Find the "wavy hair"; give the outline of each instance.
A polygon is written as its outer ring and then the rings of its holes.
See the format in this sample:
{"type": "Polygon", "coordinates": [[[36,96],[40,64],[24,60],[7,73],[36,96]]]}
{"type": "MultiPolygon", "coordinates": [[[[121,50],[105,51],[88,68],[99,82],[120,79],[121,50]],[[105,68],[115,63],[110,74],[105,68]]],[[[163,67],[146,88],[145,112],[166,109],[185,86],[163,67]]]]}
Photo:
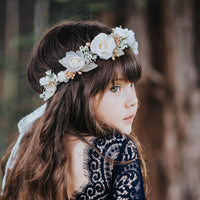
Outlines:
{"type": "MultiPolygon", "coordinates": [[[[76,75],[74,79],[66,83],[59,84],[56,92],[47,102],[47,106],[44,114],[34,122],[33,126],[22,139],[18,153],[18,156],[13,169],[8,172],[6,184],[1,200],[21,200],[25,199],[32,200],[49,200],[58,199],[62,200],[67,199],[66,172],[66,164],[68,160],[68,150],[66,146],[67,135],[74,135],[84,141],[86,136],[93,136],[98,137],[116,131],[111,127],[102,123],[96,119],[92,102],[96,94],[103,93],[111,81],[115,80],[117,76],[121,73],[125,81],[136,82],[141,76],[141,67],[131,50],[125,49],[125,55],[115,59],[114,61],[110,59],[108,60],[97,59],[96,63],[99,67],[81,75],[76,75]]],[[[33,50],[28,66],[27,75],[27,79],[30,87],[38,93],[42,93],[43,88],[39,85],[39,79],[44,76],[45,72],[51,69],[55,74],[65,69],[57,60],[63,57],[67,51],[75,51],[87,42],[91,42],[96,35],[102,32],[108,34],[112,32],[111,28],[97,22],[64,22],[55,26],[47,31],[33,50]]],[[[147,176],[146,167],[142,154],[142,149],[138,140],[132,134],[132,137],[137,146],[141,163],[144,185],[146,185],[146,180],[147,176]]],[[[5,160],[9,157],[6,155],[2,162],[2,172],[5,168],[5,160]]]]}

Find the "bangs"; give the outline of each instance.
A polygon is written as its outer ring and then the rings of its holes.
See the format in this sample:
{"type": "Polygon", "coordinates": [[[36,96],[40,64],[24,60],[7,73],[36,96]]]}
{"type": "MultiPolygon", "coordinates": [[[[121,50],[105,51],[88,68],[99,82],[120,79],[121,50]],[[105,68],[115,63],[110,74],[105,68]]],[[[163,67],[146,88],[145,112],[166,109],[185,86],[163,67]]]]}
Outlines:
{"type": "Polygon", "coordinates": [[[113,63],[113,73],[112,73],[110,81],[114,84],[117,80],[121,79],[126,82],[132,82],[136,83],[141,77],[141,67],[139,63],[137,61],[134,55],[131,50],[128,49],[124,50],[125,54],[126,55],[119,57],[116,61],[116,63],[113,63]]]}
{"type": "Polygon", "coordinates": [[[97,94],[99,91],[104,92],[110,83],[114,84],[117,80],[121,79],[126,82],[133,82],[135,83],[140,79],[142,70],[141,67],[132,51],[129,49],[125,49],[124,51],[125,55],[118,57],[117,57],[113,60],[109,59],[109,60],[98,59],[96,62],[98,66],[97,68],[91,71],[85,76],[89,76],[91,77],[86,79],[91,81],[90,84],[95,86],[93,89],[93,95],[97,94]]]}

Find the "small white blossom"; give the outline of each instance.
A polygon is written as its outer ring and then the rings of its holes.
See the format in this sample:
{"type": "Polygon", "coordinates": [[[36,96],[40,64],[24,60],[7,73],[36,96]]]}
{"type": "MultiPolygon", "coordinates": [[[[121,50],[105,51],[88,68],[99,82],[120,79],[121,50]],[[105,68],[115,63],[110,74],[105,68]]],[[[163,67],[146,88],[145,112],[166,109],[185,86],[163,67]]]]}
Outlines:
{"type": "Polygon", "coordinates": [[[130,38],[128,37],[132,38],[135,38],[135,34],[132,30],[128,30],[127,28],[124,29],[120,27],[115,27],[117,28],[113,28],[113,31],[114,35],[117,35],[122,38],[130,38]]]}
{"type": "Polygon", "coordinates": [[[79,71],[80,69],[84,67],[85,63],[84,59],[75,53],[76,52],[71,51],[69,52],[67,52],[65,57],[59,60],[60,63],[66,68],[70,71],[75,72],[79,71]]]}
{"type": "Polygon", "coordinates": [[[46,76],[46,77],[39,78],[41,79],[39,81],[41,86],[44,86],[49,84],[51,80],[50,77],[46,76]]]}
{"type": "Polygon", "coordinates": [[[45,90],[40,96],[40,98],[43,98],[45,102],[47,100],[55,94],[57,87],[55,84],[52,84],[44,87],[45,89],[45,90]]]}
{"type": "Polygon", "coordinates": [[[57,74],[58,80],[60,82],[66,82],[64,83],[68,82],[68,77],[64,74],[68,71],[66,70],[64,71],[62,71],[57,74]]]}
{"type": "Polygon", "coordinates": [[[51,72],[53,71],[49,70],[45,72],[46,75],[50,77],[53,73],[51,72]]]}
{"type": "Polygon", "coordinates": [[[103,59],[107,60],[112,57],[113,51],[116,47],[115,41],[114,41],[113,37],[109,36],[104,33],[101,33],[99,34],[92,40],[90,48],[91,48],[92,53],[94,53],[98,55],[101,59],[103,59]]]}
{"type": "Polygon", "coordinates": [[[40,85],[44,87],[44,91],[43,92],[40,96],[40,98],[43,98],[44,100],[45,101],[51,97],[52,96],[53,96],[57,88],[58,80],[57,76],[50,70],[49,70],[45,72],[46,76],[41,78],[40,77],[39,83],[40,81],[40,85]]]}
{"type": "Polygon", "coordinates": [[[50,70],[49,70],[45,72],[46,76],[41,78],[40,79],[39,81],[41,86],[45,86],[51,84],[52,82],[56,83],[58,80],[57,81],[57,76],[50,70]]]}
{"type": "Polygon", "coordinates": [[[113,29],[113,34],[114,36],[118,36],[120,39],[120,47],[122,50],[128,47],[129,46],[133,51],[137,56],[139,52],[138,51],[138,43],[135,38],[135,33],[131,30],[126,29],[128,28],[122,29],[121,27],[117,27],[113,29]]]}

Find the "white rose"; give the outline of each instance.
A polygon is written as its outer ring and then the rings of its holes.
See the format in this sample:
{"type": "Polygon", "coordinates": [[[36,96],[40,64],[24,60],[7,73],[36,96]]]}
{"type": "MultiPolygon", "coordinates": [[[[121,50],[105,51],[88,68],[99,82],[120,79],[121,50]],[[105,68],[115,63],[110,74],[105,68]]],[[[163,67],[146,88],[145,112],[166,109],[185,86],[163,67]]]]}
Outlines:
{"type": "Polygon", "coordinates": [[[69,52],[67,52],[65,57],[59,60],[60,63],[66,68],[70,71],[73,72],[79,71],[80,69],[84,67],[85,63],[84,59],[75,53],[76,52],[71,51],[69,52]]]}
{"type": "Polygon", "coordinates": [[[90,47],[91,51],[96,54],[102,59],[108,60],[111,56],[112,57],[113,50],[117,47],[116,46],[114,39],[110,36],[109,36],[104,33],[101,33],[97,35],[92,41],[90,47]]]}
{"type": "Polygon", "coordinates": [[[58,80],[60,82],[66,82],[64,83],[68,82],[68,77],[64,74],[69,70],[64,70],[66,71],[62,71],[57,74],[58,80]]]}

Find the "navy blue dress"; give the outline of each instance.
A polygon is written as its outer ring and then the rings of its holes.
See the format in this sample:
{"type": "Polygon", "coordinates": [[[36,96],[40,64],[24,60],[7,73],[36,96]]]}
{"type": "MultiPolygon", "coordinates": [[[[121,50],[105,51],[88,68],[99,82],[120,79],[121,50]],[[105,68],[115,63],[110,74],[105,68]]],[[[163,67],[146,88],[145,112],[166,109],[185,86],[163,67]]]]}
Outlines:
{"type": "Polygon", "coordinates": [[[87,170],[89,175],[88,179],[88,183],[80,188],[80,190],[75,192],[72,199],[75,200],[127,200],[131,199],[136,200],[145,200],[142,176],[141,172],[140,163],[136,146],[132,139],[129,138],[120,134],[115,134],[104,137],[98,138],[93,138],[90,142],[103,156],[99,155],[95,149],[90,147],[85,150],[84,170],[87,170]],[[116,161],[132,161],[123,165],[113,164],[104,158],[102,157],[104,156],[116,161]]]}

